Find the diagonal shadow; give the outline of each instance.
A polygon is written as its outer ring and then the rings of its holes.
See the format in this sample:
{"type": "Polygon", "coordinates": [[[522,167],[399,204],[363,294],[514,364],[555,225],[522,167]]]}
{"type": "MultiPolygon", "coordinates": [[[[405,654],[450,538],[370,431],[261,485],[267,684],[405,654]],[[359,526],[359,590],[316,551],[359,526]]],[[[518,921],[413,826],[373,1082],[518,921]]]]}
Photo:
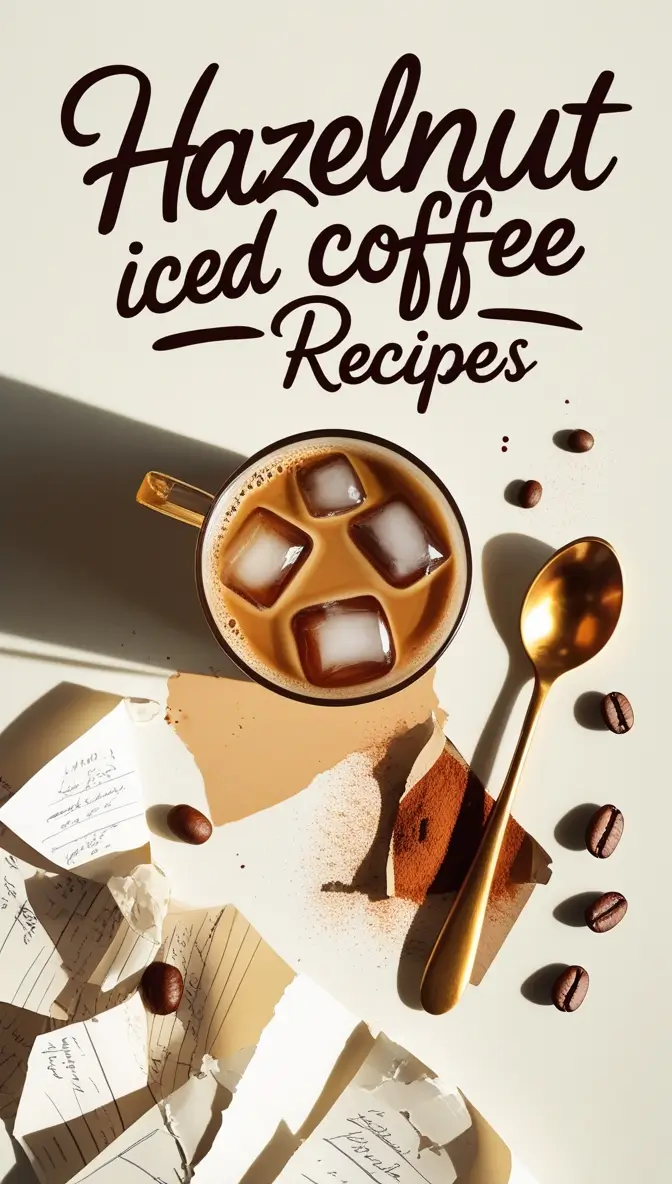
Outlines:
{"type": "Polygon", "coordinates": [[[475,748],[470,764],[473,771],[483,784],[488,784],[502,737],[514,706],[523,687],[532,677],[532,668],[522,646],[519,629],[520,613],[524,597],[533,578],[555,550],[536,538],[516,533],[508,533],[492,537],[484,547],[482,559],[482,571],[485,596],[492,620],[508,651],[508,667],[504,681],[475,748]]]}
{"type": "Polygon", "coordinates": [[[201,614],[193,577],[196,531],[136,505],[135,494],[146,471],[156,468],[215,493],[244,458],[238,454],[0,377],[0,417],[3,449],[0,470],[0,496],[5,511],[0,522],[0,548],[4,574],[0,586],[0,632],[143,664],[192,672],[242,677],[213,639],[201,614]]]}

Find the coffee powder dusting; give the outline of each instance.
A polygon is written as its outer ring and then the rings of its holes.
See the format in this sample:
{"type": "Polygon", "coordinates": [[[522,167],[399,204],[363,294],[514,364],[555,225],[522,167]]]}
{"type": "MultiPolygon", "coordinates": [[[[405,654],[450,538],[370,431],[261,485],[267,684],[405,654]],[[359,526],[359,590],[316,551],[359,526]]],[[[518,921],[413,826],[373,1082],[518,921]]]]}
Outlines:
{"type": "MultiPolygon", "coordinates": [[[[474,857],[494,802],[481,783],[448,740],[443,753],[420,781],[405,795],[400,804],[393,836],[394,891],[396,895],[421,904],[427,894],[457,891],[474,857]]],[[[520,881],[517,871],[525,861],[525,847],[529,840],[524,829],[513,819],[509,819],[491,893],[492,904],[512,898],[520,881]]]]}

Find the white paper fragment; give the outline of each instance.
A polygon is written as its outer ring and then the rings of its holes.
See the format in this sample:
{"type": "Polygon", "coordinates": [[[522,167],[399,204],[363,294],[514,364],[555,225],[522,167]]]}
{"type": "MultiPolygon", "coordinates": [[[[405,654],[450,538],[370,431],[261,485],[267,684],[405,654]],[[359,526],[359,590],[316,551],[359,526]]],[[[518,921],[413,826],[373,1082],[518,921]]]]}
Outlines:
{"type": "Polygon", "coordinates": [[[158,716],[162,709],[161,705],[157,701],[138,698],[127,698],[124,702],[129,717],[134,724],[140,725],[151,722],[158,716]]]}
{"type": "Polygon", "coordinates": [[[508,1184],[537,1184],[536,1181],[522,1164],[513,1156],[511,1166],[511,1173],[509,1179],[508,1184]]]}
{"type": "Polygon", "coordinates": [[[185,1167],[179,1144],[167,1126],[160,1108],[154,1105],[151,1109],[72,1178],[72,1184],[81,1184],[85,1181],[95,1184],[147,1184],[151,1180],[157,1184],[188,1184],[190,1173],[185,1167]]]}
{"type": "Polygon", "coordinates": [[[12,1120],[15,1114],[23,1087],[28,1066],[29,1055],[35,1039],[45,1031],[48,1023],[46,1018],[7,1004],[0,1004],[0,1120],[7,1122],[12,1120]]]}
{"type": "Polygon", "coordinates": [[[428,1184],[450,1184],[458,1178],[450,1156],[450,1143],[470,1128],[471,1122],[466,1106],[457,1091],[444,1088],[421,1063],[381,1035],[363,1066],[307,1140],[301,1146],[277,1178],[277,1184],[292,1184],[304,1178],[315,1184],[331,1184],[334,1179],[352,1184],[388,1184],[391,1179],[400,1184],[418,1184],[419,1176],[428,1184]]]}
{"type": "Polygon", "coordinates": [[[187,1184],[193,1177],[192,1163],[202,1150],[208,1129],[230,1097],[218,1088],[216,1075],[217,1063],[213,1061],[208,1070],[191,1079],[164,1102],[154,1106],[85,1168],[73,1178],[72,1184],[81,1184],[85,1180],[95,1184],[147,1184],[148,1179],[158,1184],[187,1184]]]}
{"type": "Polygon", "coordinates": [[[236,1092],[239,1084],[255,1052],[255,1047],[245,1047],[235,1052],[226,1058],[216,1060],[207,1054],[203,1058],[201,1072],[211,1072],[219,1083],[232,1094],[236,1092]]]}
{"type": "MultiPolygon", "coordinates": [[[[433,714],[433,730],[431,736],[421,750],[412,766],[407,778],[403,794],[399,800],[397,811],[401,810],[401,804],[438,760],[449,743],[443,731],[443,726],[433,714]]],[[[391,898],[396,896],[394,871],[395,855],[393,838],[388,855],[386,866],[387,894],[391,898]]],[[[458,753],[454,749],[454,754],[461,760],[458,753]]]]}
{"type": "Polygon", "coordinates": [[[51,1015],[51,1007],[73,975],[86,980],[114,938],[121,919],[113,899],[104,887],[71,873],[46,873],[4,851],[0,851],[0,948],[4,956],[0,959],[0,1000],[46,1015],[51,1015]]]}
{"type": "Polygon", "coordinates": [[[15,1122],[14,1135],[23,1147],[42,1184],[65,1184],[153,1105],[154,1100],[147,1086],[147,1025],[144,1005],[136,993],[124,1003],[90,1020],[66,1026],[37,1037],[29,1056],[27,1074],[15,1122]]]}
{"type": "Polygon", "coordinates": [[[222,1116],[222,1124],[211,1151],[195,1171],[194,1184],[236,1184],[280,1129],[293,1138],[292,1151],[298,1144],[297,1135],[319,1097],[332,1070],[358,1023],[358,1019],[307,978],[297,975],[277,1004],[273,1018],[264,1030],[231,1104],[222,1116]]]}
{"type": "Polygon", "coordinates": [[[85,983],[71,979],[51,1007],[51,1017],[54,1022],[80,1022],[101,1014],[122,1003],[134,992],[135,986],[127,980],[107,993],[101,991],[100,985],[85,983]]]}
{"type": "Polygon", "coordinates": [[[124,921],[90,981],[99,982],[103,991],[109,991],[119,983],[140,973],[156,956],[162,941],[162,929],[170,898],[170,885],[163,873],[152,864],[138,866],[127,876],[112,877],[108,880],[107,887],[124,921]]]}
{"type": "Polygon", "coordinates": [[[163,920],[166,914],[170,897],[170,885],[163,873],[153,864],[137,866],[128,877],[113,877],[108,880],[108,887],[122,915],[136,933],[150,937],[159,945],[161,941],[163,920]]]}
{"type": "Polygon", "coordinates": [[[45,858],[68,870],[112,854],[141,847],[149,840],[141,783],[137,768],[133,734],[135,728],[125,703],[121,702],[106,716],[35,774],[0,810],[0,820],[45,858]]]}

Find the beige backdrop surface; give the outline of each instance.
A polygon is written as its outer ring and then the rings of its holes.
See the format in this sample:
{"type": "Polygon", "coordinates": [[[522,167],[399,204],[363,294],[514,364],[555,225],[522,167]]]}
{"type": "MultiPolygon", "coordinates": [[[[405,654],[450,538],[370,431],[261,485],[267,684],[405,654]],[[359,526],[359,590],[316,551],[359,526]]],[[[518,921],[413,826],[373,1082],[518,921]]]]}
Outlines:
{"type": "MultiPolygon", "coordinates": [[[[160,468],[207,488],[220,483],[239,458],[292,431],[339,426],[388,435],[417,453],[442,476],[463,510],[472,539],[476,579],[468,618],[437,672],[436,691],[450,718],[450,737],[496,793],[522,717],[521,668],[507,653],[507,588],[538,550],[592,532],[612,540],[624,565],[627,598],[619,632],[600,660],[557,685],[528,764],[516,813],[553,859],[554,879],[535,894],[482,986],[470,992],[457,1013],[437,1022],[403,1007],[392,979],[370,964],[365,948],[346,968],[337,945],[313,940],[300,966],[452,1078],[544,1184],[626,1184],[658,1178],[670,1109],[669,941],[664,841],[671,828],[665,692],[671,656],[667,588],[669,386],[669,6],[660,0],[552,4],[549,0],[314,3],[309,0],[99,2],[5,0],[0,17],[0,127],[4,166],[0,198],[0,498],[0,728],[62,681],[121,693],[160,694],[166,671],[231,674],[200,619],[190,579],[194,539],[188,529],[135,509],[133,495],[146,468],[160,468]],[[471,108],[483,132],[505,107],[518,112],[517,145],[528,142],[545,110],[583,101],[601,70],[616,72],[611,96],[634,109],[602,119],[595,140],[595,168],[619,157],[608,183],[588,194],[567,183],[545,192],[523,185],[495,197],[496,220],[525,216],[537,227],[554,217],[572,218],[586,257],[566,276],[495,279],[472,248],[474,296],[464,317],[446,327],[432,310],[416,324],[401,325],[396,315],[397,277],[376,288],[357,282],[338,290],[353,314],[353,340],[414,344],[419,327],[434,341],[511,341],[520,329],[479,320],[477,308],[506,305],[550,309],[580,321],[583,332],[530,325],[521,330],[539,364],[520,382],[437,386],[426,416],[415,413],[416,389],[367,383],[325,394],[303,370],[290,392],[281,389],[289,341],[272,337],[158,353],[150,348],[158,335],[230,320],[267,325],[279,305],[315,290],[304,267],[308,248],[321,226],[343,220],[359,235],[381,220],[409,233],[422,197],[442,179],[440,150],[415,194],[380,194],[366,187],[312,209],[286,193],[278,196],[272,258],[283,274],[274,291],[221,310],[212,305],[123,320],[114,309],[130,241],[144,242],[143,262],[172,252],[186,261],[208,246],[228,251],[256,230],[265,207],[223,205],[199,214],[182,202],[176,225],[160,219],[161,169],[156,165],[131,178],[117,226],[109,236],[96,233],[104,182],[83,186],[83,171],[115,151],[134,84],[112,84],[82,107],[82,130],[103,133],[90,147],[74,148],[61,134],[58,115],[66,92],[85,72],[117,61],[144,69],[153,84],[146,143],[170,142],[186,97],[208,62],[221,64],[201,129],[254,128],[312,117],[318,127],[347,111],[367,122],[385,76],[398,55],[416,52],[423,70],[416,110],[471,108]],[[561,821],[571,810],[606,800],[623,808],[627,828],[617,855],[602,867],[569,843],[561,821]],[[583,1010],[571,1018],[529,1001],[520,987],[546,964],[576,961],[589,968],[592,988],[583,1010]],[[575,894],[618,888],[631,900],[627,918],[617,930],[601,937],[562,923],[553,912],[575,894]],[[590,727],[591,694],[623,689],[636,707],[636,729],[624,739],[590,727]],[[508,483],[531,476],[544,483],[544,499],[530,514],[506,502],[508,483]],[[595,433],[593,453],[571,457],[554,443],[554,434],[577,425],[595,433]]],[[[231,875],[242,908],[290,963],[302,958],[304,938],[274,894],[231,875]]],[[[164,801],[184,797],[166,762],[164,801]]]]}

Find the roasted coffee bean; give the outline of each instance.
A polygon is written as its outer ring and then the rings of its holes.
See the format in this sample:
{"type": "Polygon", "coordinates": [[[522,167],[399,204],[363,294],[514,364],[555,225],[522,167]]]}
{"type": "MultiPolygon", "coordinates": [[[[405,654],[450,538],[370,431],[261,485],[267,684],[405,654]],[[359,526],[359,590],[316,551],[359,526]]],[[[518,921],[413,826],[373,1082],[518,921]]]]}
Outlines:
{"type": "Polygon", "coordinates": [[[210,837],[212,833],[212,825],[209,819],[197,809],[187,804],[180,804],[172,808],[167,815],[167,825],[176,837],[188,843],[198,845],[205,843],[210,837]]]}
{"type": "Polygon", "coordinates": [[[535,480],[528,480],[522,484],[519,494],[519,504],[524,508],[532,508],[537,505],[541,498],[543,490],[541,484],[535,480]]]}
{"type": "Polygon", "coordinates": [[[616,734],[623,734],[631,730],[634,724],[634,713],[631,705],[626,696],[619,692],[611,692],[603,697],[601,706],[602,714],[607,727],[616,734]]]}
{"type": "Polygon", "coordinates": [[[552,1001],[559,1010],[566,1012],[572,1012],[580,1007],[587,993],[589,982],[588,972],[580,966],[570,966],[559,975],[552,988],[552,1001]]]}
{"type": "Polygon", "coordinates": [[[624,819],[622,813],[613,805],[607,804],[596,811],[590,820],[586,829],[585,840],[588,851],[596,858],[607,858],[612,855],[621,839],[624,827],[624,819]]]}
{"type": "Polygon", "coordinates": [[[182,997],[184,985],[182,974],[177,967],[156,960],[146,968],[141,979],[141,990],[146,1006],[153,1014],[166,1015],[177,1011],[182,997]]]}
{"type": "Polygon", "coordinates": [[[594,933],[602,933],[613,929],[622,919],[627,911],[628,905],[626,898],[618,892],[607,892],[598,898],[587,907],[585,911],[586,924],[594,933]]]}
{"type": "Polygon", "coordinates": [[[579,453],[587,452],[593,448],[594,442],[594,438],[590,432],[582,429],[578,429],[571,432],[567,440],[567,446],[571,451],[579,453]]]}

